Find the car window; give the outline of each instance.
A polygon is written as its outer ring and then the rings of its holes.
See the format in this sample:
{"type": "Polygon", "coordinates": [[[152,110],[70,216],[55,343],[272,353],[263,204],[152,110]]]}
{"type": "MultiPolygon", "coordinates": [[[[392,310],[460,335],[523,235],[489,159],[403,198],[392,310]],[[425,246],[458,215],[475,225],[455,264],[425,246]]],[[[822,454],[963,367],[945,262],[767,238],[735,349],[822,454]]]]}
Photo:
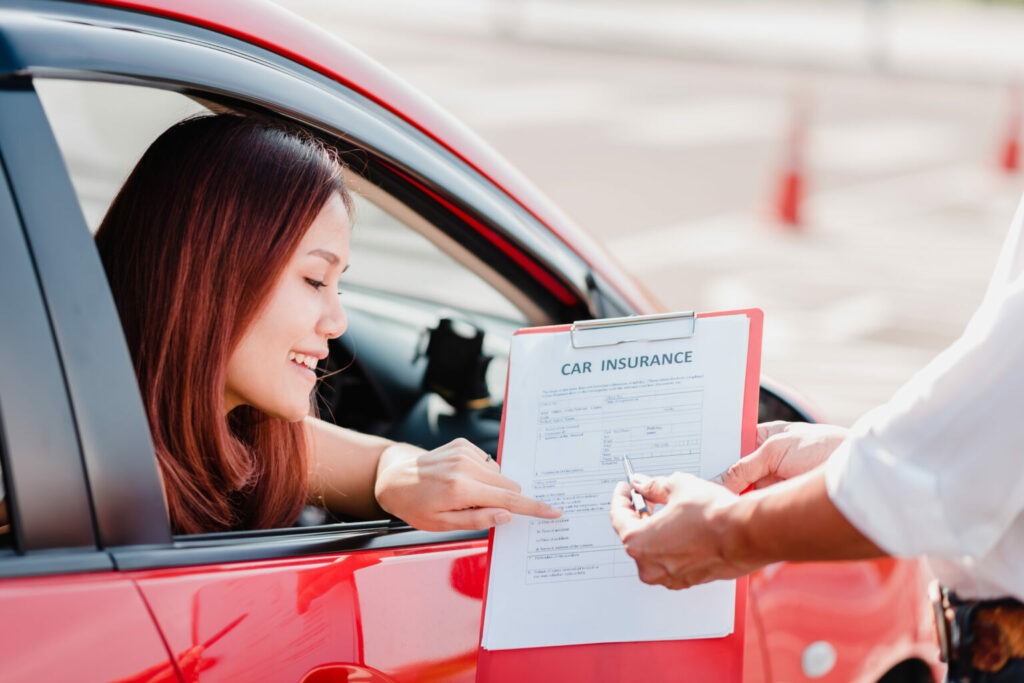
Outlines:
{"type": "MultiPolygon", "coordinates": [[[[204,105],[180,93],[129,85],[55,79],[36,79],[35,85],[60,148],[90,231],[95,232],[116,192],[148,145],[164,130],[181,119],[209,111],[204,105]]],[[[426,300],[442,306],[485,313],[524,323],[524,314],[494,287],[422,234],[431,227],[414,216],[396,217],[359,192],[361,185],[354,176],[351,180],[356,202],[355,227],[352,238],[352,266],[344,283],[388,294],[426,300]],[[417,222],[418,231],[408,223],[417,222]]]]}
{"type": "Polygon", "coordinates": [[[92,233],[96,231],[109,205],[136,162],[148,146],[162,131],[181,119],[207,111],[205,107],[186,96],[173,92],[126,85],[66,80],[36,79],[34,84],[62,154],[88,226],[92,233]]]}
{"type": "MultiPolygon", "coordinates": [[[[497,401],[503,395],[505,340],[513,330],[538,314],[530,309],[530,301],[488,270],[468,249],[397,199],[349,170],[346,178],[355,198],[350,270],[341,278],[341,291],[351,291],[345,305],[353,322],[346,339],[355,335],[355,317],[362,314],[357,367],[339,376],[347,399],[322,411],[340,424],[416,443],[425,431],[417,408],[424,391],[418,378],[427,362],[414,354],[426,331],[443,317],[488,322],[491,326],[483,351],[497,360],[487,368],[488,386],[497,401]],[[356,406],[365,421],[354,420],[356,406]],[[373,353],[387,347],[391,353],[373,353]]],[[[89,230],[95,234],[112,200],[141,155],[162,132],[181,119],[210,111],[204,101],[174,92],[134,85],[36,78],[34,84],[64,160],[89,230]]]]}
{"type": "Polygon", "coordinates": [[[475,273],[460,265],[455,259],[425,237],[363,195],[355,193],[354,229],[351,240],[352,264],[344,279],[343,287],[347,284],[411,298],[422,299],[455,309],[481,312],[524,323],[527,318],[509,300],[475,273]]]}

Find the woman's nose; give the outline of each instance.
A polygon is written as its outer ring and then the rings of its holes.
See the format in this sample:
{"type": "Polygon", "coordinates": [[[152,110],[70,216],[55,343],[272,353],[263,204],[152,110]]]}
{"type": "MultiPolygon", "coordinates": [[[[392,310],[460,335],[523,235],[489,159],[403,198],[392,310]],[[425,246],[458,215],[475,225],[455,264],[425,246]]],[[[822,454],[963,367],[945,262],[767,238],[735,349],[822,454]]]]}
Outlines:
{"type": "Polygon", "coordinates": [[[340,295],[331,298],[332,303],[321,317],[318,324],[317,333],[329,339],[336,338],[342,335],[347,328],[348,322],[346,313],[340,301],[340,295]]]}

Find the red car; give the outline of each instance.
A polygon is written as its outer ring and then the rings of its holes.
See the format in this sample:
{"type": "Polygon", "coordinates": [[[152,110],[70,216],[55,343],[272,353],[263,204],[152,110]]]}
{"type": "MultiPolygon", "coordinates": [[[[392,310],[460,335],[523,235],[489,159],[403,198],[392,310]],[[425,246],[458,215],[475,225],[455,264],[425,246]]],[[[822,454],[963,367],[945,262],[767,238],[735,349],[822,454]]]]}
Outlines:
{"type": "MultiPolygon", "coordinates": [[[[313,127],[341,148],[358,196],[350,288],[345,291],[351,331],[335,343],[321,370],[348,367],[323,382],[320,413],[346,426],[432,447],[464,435],[492,453],[496,449],[509,336],[520,326],[659,311],[659,306],[594,243],[470,132],[351,47],[272,5],[238,0],[156,0],[88,2],[8,0],[0,11],[0,456],[10,533],[0,536],[0,681],[469,681],[474,679],[486,562],[486,533],[421,533],[396,520],[333,520],[310,508],[292,529],[172,536],[149,433],[126,345],[90,232],[134,161],[163,128],[190,113],[209,110],[258,111],[313,127]],[[485,359],[476,381],[474,407],[448,405],[437,392],[460,382],[439,352],[476,335],[485,359]]],[[[925,573],[916,561],[887,560],[842,564],[775,564],[751,578],[743,678],[750,681],[932,681],[939,673],[923,589],[925,573]]],[[[808,412],[783,390],[762,385],[760,419],[812,419],[808,412]]],[[[600,680],[608,664],[597,658],[579,680],[600,680]]]]}

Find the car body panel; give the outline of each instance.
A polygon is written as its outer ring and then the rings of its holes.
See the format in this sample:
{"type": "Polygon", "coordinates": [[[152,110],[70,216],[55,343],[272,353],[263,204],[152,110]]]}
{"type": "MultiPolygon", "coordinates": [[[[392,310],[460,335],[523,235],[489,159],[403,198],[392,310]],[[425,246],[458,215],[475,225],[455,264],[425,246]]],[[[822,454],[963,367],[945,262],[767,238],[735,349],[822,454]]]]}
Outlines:
{"type": "Polygon", "coordinates": [[[277,680],[299,681],[315,674],[318,680],[342,675],[358,671],[371,680],[418,681],[472,681],[474,677],[486,562],[486,540],[480,540],[418,548],[357,552],[306,558],[132,572],[172,650],[180,660],[203,645],[201,668],[204,681],[277,680]],[[329,664],[341,668],[333,671],[321,668],[329,664]]]}
{"type": "Polygon", "coordinates": [[[903,651],[907,658],[935,662],[936,647],[931,631],[931,618],[923,600],[929,576],[921,562],[886,558],[880,560],[838,563],[776,563],[751,576],[751,592],[756,594],[757,608],[765,636],[764,646],[770,654],[771,681],[802,680],[806,675],[802,665],[806,649],[814,643],[825,643],[835,650],[835,666],[816,680],[835,682],[877,680],[893,667],[892,650],[903,651]]]}
{"type": "Polygon", "coordinates": [[[161,674],[164,681],[176,681],[177,676],[160,634],[137,588],[130,579],[114,573],[78,574],[71,581],[64,575],[0,580],[0,611],[4,616],[0,644],[0,681],[109,681],[115,683],[156,681],[161,674]]]}

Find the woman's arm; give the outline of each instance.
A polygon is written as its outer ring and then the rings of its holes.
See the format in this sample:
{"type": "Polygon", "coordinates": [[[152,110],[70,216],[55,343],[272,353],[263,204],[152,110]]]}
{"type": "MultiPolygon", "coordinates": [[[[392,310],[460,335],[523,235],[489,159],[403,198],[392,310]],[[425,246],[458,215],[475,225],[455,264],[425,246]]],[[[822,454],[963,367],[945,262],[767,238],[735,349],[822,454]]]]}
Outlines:
{"type": "Polygon", "coordinates": [[[352,431],[312,418],[307,419],[312,464],[311,497],[331,510],[368,518],[379,517],[383,510],[418,528],[428,530],[482,529],[509,521],[513,513],[549,518],[559,517],[561,512],[541,502],[521,495],[518,484],[501,475],[496,464],[483,452],[465,439],[458,439],[431,451],[352,431]]]}
{"type": "Polygon", "coordinates": [[[390,440],[353,431],[309,416],[305,421],[311,468],[310,483],[310,501],[331,511],[368,519],[381,518],[386,515],[373,496],[378,462],[383,452],[395,443],[390,440]]]}

